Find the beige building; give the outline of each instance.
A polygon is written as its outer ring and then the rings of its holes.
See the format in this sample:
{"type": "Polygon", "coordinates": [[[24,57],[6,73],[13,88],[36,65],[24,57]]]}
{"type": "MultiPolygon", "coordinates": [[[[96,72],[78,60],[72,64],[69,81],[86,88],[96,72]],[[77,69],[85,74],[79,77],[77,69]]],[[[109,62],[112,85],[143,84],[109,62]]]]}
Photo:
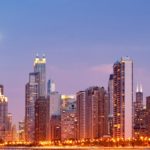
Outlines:
{"type": "Polygon", "coordinates": [[[80,139],[96,139],[102,137],[103,137],[106,135],[108,135],[108,97],[107,93],[103,87],[91,87],[84,91],[81,91],[77,93],[77,138],[80,139]]]}

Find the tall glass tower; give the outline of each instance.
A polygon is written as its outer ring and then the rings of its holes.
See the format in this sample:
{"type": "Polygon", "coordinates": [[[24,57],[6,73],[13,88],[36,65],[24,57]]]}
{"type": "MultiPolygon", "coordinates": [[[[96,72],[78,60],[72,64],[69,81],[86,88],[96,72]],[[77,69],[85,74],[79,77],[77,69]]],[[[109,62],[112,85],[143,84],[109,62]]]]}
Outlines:
{"type": "Polygon", "coordinates": [[[113,107],[114,105],[113,112],[113,117],[114,115],[113,121],[114,125],[113,126],[113,134],[114,138],[122,138],[126,139],[128,138],[132,138],[133,126],[133,61],[128,57],[123,57],[125,58],[121,58],[121,60],[115,63],[113,67],[114,76],[113,79],[113,91],[114,89],[113,96],[113,107]]]}
{"type": "Polygon", "coordinates": [[[38,72],[40,77],[39,84],[39,96],[46,96],[46,59],[44,54],[42,58],[40,58],[39,59],[38,54],[34,60],[34,72],[37,73],[38,72]]]}
{"type": "Polygon", "coordinates": [[[38,98],[39,100],[39,97],[46,97],[46,59],[44,55],[42,56],[44,57],[40,58],[39,59],[38,54],[34,60],[34,72],[30,73],[29,76],[29,80],[27,84],[26,85],[25,94],[26,92],[25,103],[25,135],[26,141],[28,141],[33,142],[35,139],[35,103],[38,98]]]}

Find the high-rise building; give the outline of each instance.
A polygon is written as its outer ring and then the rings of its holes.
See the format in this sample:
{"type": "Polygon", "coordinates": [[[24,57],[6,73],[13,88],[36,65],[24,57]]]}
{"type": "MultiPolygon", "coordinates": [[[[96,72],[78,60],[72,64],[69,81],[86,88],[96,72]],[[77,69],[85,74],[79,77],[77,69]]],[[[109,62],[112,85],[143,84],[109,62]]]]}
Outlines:
{"type": "Polygon", "coordinates": [[[113,134],[113,74],[111,74],[109,78],[108,87],[108,101],[109,109],[108,112],[109,110],[108,121],[108,133],[112,138],[113,134]]]}
{"type": "Polygon", "coordinates": [[[53,80],[48,80],[47,87],[47,95],[49,96],[51,93],[56,92],[56,85],[53,80]]]}
{"type": "Polygon", "coordinates": [[[149,96],[147,97],[146,98],[146,113],[147,111],[146,120],[146,127],[147,135],[149,138],[150,134],[150,116],[149,118],[150,114],[150,96],[149,96]]]}
{"type": "Polygon", "coordinates": [[[47,87],[47,94],[49,98],[50,110],[49,114],[50,118],[50,129],[49,127],[50,131],[49,132],[50,136],[49,136],[51,140],[58,139],[59,139],[59,131],[61,131],[61,128],[59,128],[60,120],[59,121],[60,117],[61,99],[61,94],[60,96],[59,92],[56,91],[56,86],[53,80],[48,80],[47,87]]]}
{"type": "Polygon", "coordinates": [[[12,127],[12,141],[14,142],[18,141],[17,129],[15,124],[13,124],[12,127]]]}
{"type": "Polygon", "coordinates": [[[59,115],[52,115],[50,121],[50,140],[61,140],[61,116],[59,115]]]}
{"type": "Polygon", "coordinates": [[[8,119],[7,121],[8,113],[8,100],[6,96],[4,94],[4,89],[2,85],[0,85],[0,139],[1,141],[5,141],[7,134],[7,129],[8,131],[7,126],[7,125],[8,119]]]}
{"type": "Polygon", "coordinates": [[[5,141],[12,141],[12,114],[10,113],[8,113],[7,118],[7,127],[6,128],[7,132],[6,136],[5,141]]]}
{"type": "Polygon", "coordinates": [[[42,56],[44,57],[40,58],[37,56],[36,57],[34,60],[34,71],[35,73],[39,73],[39,79],[40,77],[39,82],[39,96],[46,96],[46,59],[44,55],[42,56]]]}
{"type": "Polygon", "coordinates": [[[76,110],[76,99],[74,95],[62,95],[61,98],[62,103],[61,110],[61,139],[62,141],[72,139],[76,140],[77,136],[77,127],[76,110]]]}
{"type": "Polygon", "coordinates": [[[109,115],[112,116],[113,116],[113,74],[111,74],[109,78],[108,87],[108,91],[109,105],[109,115]]]}
{"type": "Polygon", "coordinates": [[[19,140],[20,141],[25,141],[25,122],[23,121],[19,121],[18,128],[18,134],[19,138],[18,136],[19,140]]]}
{"type": "Polygon", "coordinates": [[[56,91],[56,86],[53,80],[48,80],[47,87],[47,92],[50,99],[49,98],[50,102],[50,119],[52,115],[55,116],[56,116],[60,115],[61,101],[61,94],[60,96],[59,92],[56,91]]]}
{"type": "Polygon", "coordinates": [[[49,102],[48,98],[42,97],[40,97],[36,100],[35,105],[35,142],[44,141],[48,141],[49,139],[49,102]]]}
{"type": "Polygon", "coordinates": [[[61,95],[57,92],[52,92],[50,95],[50,119],[52,115],[58,115],[56,116],[60,115],[61,101],[61,95]]]}
{"type": "Polygon", "coordinates": [[[26,85],[26,89],[25,96],[26,94],[25,101],[25,137],[26,141],[33,142],[35,139],[35,101],[40,97],[47,97],[46,94],[46,59],[44,55],[43,56],[42,58],[39,58],[38,54],[34,60],[34,72],[29,74],[29,81],[26,85]]]}
{"type": "Polygon", "coordinates": [[[150,96],[147,96],[146,99],[146,108],[149,112],[150,110],[150,96]]]}
{"type": "Polygon", "coordinates": [[[137,85],[136,94],[136,100],[135,107],[135,111],[139,111],[143,109],[143,92],[142,85],[137,85]]]}
{"type": "Polygon", "coordinates": [[[26,141],[31,142],[33,142],[35,138],[35,131],[34,133],[35,125],[35,102],[36,100],[39,96],[39,74],[38,72],[36,73],[30,73],[29,76],[29,81],[26,85],[26,90],[25,101],[26,99],[25,104],[25,137],[26,141]]]}
{"type": "Polygon", "coordinates": [[[132,138],[133,130],[132,131],[133,127],[133,64],[132,60],[128,57],[123,57],[125,58],[121,58],[121,60],[115,63],[113,67],[113,75],[114,73],[113,80],[113,103],[114,108],[113,111],[113,125],[114,123],[113,130],[113,134],[114,138],[123,138],[127,139],[128,138],[132,138]]]}
{"type": "Polygon", "coordinates": [[[108,108],[109,110],[108,103],[108,95],[106,91],[103,87],[91,87],[87,89],[88,90],[78,92],[77,95],[77,138],[80,139],[94,139],[106,136],[107,134],[108,136],[108,108]]]}
{"type": "Polygon", "coordinates": [[[87,127],[86,120],[87,116],[86,111],[86,92],[84,91],[80,91],[76,94],[77,104],[77,138],[78,140],[82,139],[86,139],[87,138],[86,125],[87,127]]]}
{"type": "Polygon", "coordinates": [[[136,94],[136,101],[134,103],[134,137],[137,138],[144,135],[145,133],[146,126],[145,123],[145,114],[146,110],[143,109],[143,92],[142,87],[141,85],[137,85],[136,94]]]}

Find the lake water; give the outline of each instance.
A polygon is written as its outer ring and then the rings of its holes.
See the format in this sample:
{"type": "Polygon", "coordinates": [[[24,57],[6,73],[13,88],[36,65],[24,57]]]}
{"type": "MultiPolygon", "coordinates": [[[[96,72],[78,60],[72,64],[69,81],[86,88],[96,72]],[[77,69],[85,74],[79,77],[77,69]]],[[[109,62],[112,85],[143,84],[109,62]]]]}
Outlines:
{"type": "Polygon", "coordinates": [[[150,148],[142,147],[128,148],[112,148],[106,147],[108,148],[98,147],[99,148],[95,147],[90,147],[82,148],[84,147],[78,148],[73,148],[75,147],[70,148],[68,147],[64,148],[60,148],[54,147],[56,148],[44,147],[31,147],[33,148],[25,147],[7,147],[3,148],[5,147],[0,147],[0,150],[150,150],[150,148]]]}

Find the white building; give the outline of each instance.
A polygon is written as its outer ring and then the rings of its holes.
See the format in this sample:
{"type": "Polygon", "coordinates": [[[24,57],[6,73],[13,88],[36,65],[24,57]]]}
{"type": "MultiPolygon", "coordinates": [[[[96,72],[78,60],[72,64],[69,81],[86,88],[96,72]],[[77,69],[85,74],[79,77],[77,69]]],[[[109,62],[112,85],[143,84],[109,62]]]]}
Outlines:
{"type": "Polygon", "coordinates": [[[60,115],[61,101],[61,95],[57,92],[52,92],[50,95],[50,119],[52,116],[56,116],[60,115]]]}

